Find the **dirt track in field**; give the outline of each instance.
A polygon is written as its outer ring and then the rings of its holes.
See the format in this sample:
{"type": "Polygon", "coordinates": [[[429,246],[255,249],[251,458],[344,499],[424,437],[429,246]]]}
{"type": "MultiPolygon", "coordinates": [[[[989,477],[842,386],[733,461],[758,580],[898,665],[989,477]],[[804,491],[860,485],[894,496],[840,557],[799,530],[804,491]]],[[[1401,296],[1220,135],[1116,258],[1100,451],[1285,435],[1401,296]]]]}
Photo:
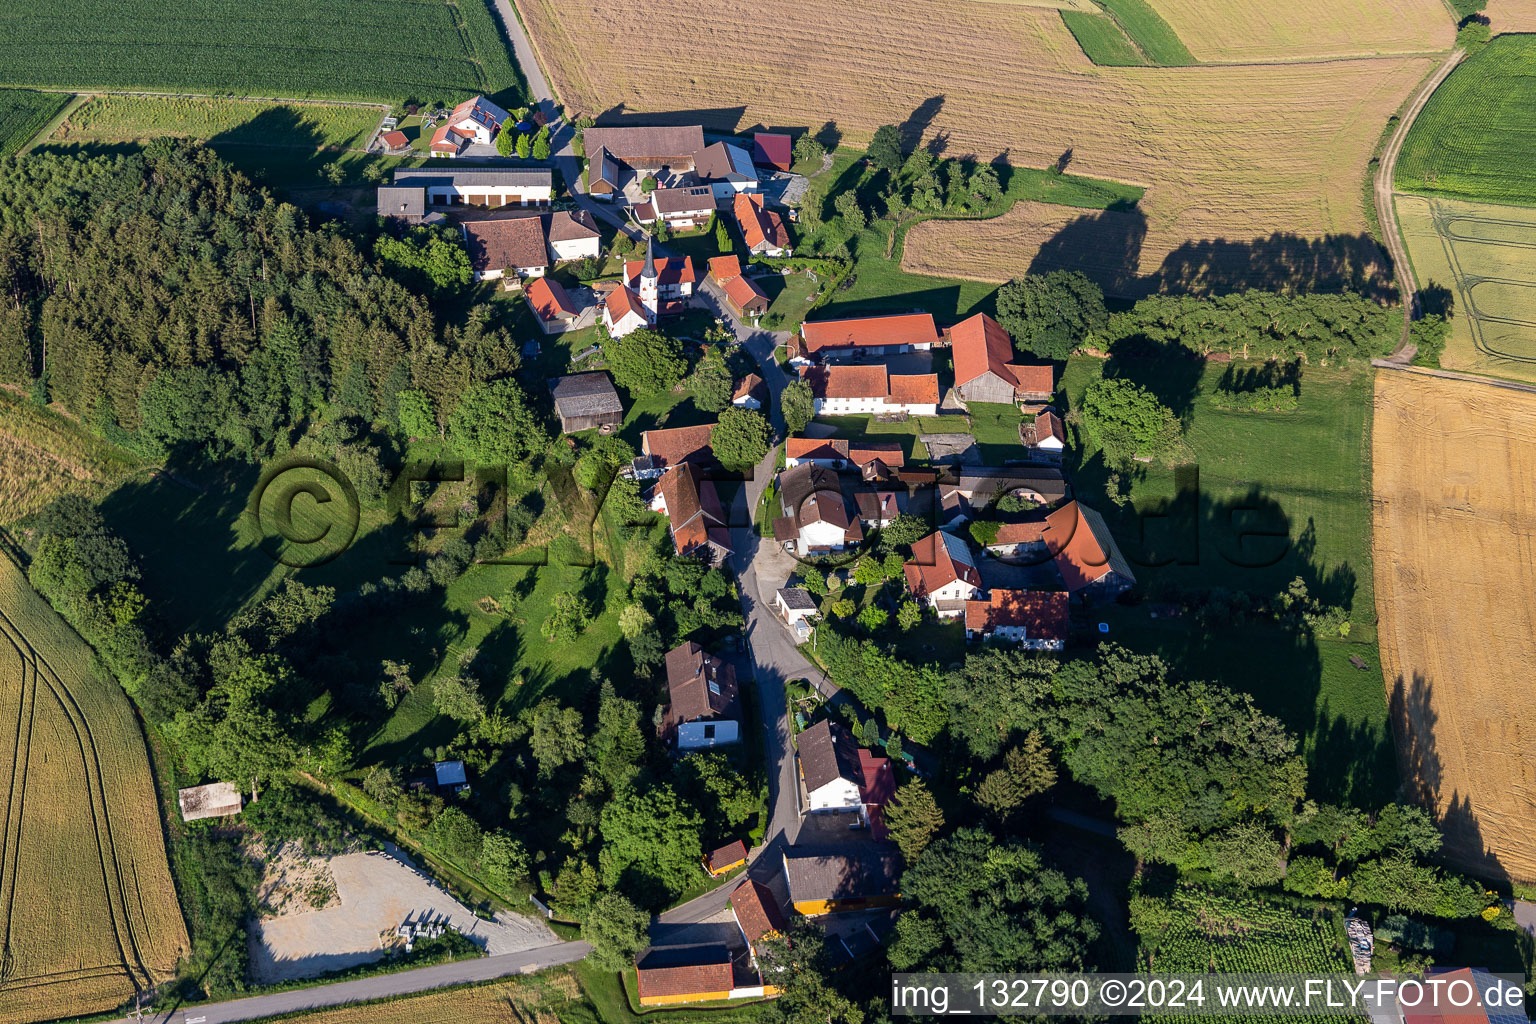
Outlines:
{"type": "Polygon", "coordinates": [[[1536,665],[1536,434],[1536,394],[1396,369],[1377,374],[1373,443],[1375,576],[1381,655],[1406,786],[1435,811],[1447,836],[1445,853],[1458,865],[1481,875],[1536,881],[1536,722],[1531,713],[1532,667],[1536,665]]]}

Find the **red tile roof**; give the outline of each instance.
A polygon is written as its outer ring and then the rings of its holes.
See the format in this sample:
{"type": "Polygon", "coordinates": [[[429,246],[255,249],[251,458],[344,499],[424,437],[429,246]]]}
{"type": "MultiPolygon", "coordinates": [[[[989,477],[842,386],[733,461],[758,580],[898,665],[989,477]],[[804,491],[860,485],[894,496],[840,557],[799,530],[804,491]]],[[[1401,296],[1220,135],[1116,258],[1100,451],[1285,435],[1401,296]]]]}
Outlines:
{"type": "Polygon", "coordinates": [[[744,841],[737,840],[711,852],[707,859],[708,869],[712,872],[719,872],[747,860],[748,849],[744,841]]]}
{"type": "Polygon", "coordinates": [[[886,397],[888,393],[887,373],[884,365],[829,365],[806,367],[801,375],[810,384],[814,397],[826,399],[886,397]]]}
{"type": "Polygon", "coordinates": [[[1111,571],[1108,555],[1102,548],[1085,518],[1080,513],[1077,501],[1069,501],[1048,515],[1046,538],[1054,553],[1055,562],[1068,591],[1074,592],[1096,581],[1111,571]]]}
{"type": "Polygon", "coordinates": [[[670,529],[677,554],[686,555],[713,542],[726,551],[731,550],[728,530],[724,530],[725,516],[714,483],[703,477],[695,464],[686,462],[667,470],[658,485],[662,499],[665,503],[670,529]]]}
{"type": "Polygon", "coordinates": [[[545,267],[549,263],[542,221],[537,217],[512,217],[508,218],[466,221],[461,224],[473,269],[480,272],[521,268],[545,267]]]}
{"type": "Polygon", "coordinates": [[[713,458],[710,440],[715,423],[694,426],[645,431],[642,436],[642,452],[651,456],[658,466],[663,468],[687,461],[701,461],[713,458]]]}
{"type": "Polygon", "coordinates": [[[547,322],[555,319],[562,313],[573,317],[579,313],[560,282],[546,277],[536,277],[528,286],[525,294],[536,315],[542,321],[547,322]]]}
{"type": "MultiPolygon", "coordinates": [[[[697,280],[690,255],[679,258],[675,257],[658,258],[654,260],[658,286],[663,287],[674,284],[693,284],[697,280]]],[[[638,288],[638,278],[644,266],[644,260],[625,261],[624,268],[624,279],[630,288],[638,288]]]]}
{"type": "Polygon", "coordinates": [[[739,309],[745,310],[766,308],[768,301],[767,296],[752,279],[739,275],[723,281],[723,290],[732,303],[739,309]]]}
{"type": "Polygon", "coordinates": [[[616,287],[610,291],[605,301],[609,319],[616,324],[628,314],[633,314],[643,321],[648,321],[647,311],[635,293],[626,287],[616,287]]]}
{"type": "Polygon", "coordinates": [[[639,999],[670,998],[728,993],[734,988],[732,966],[729,952],[725,946],[708,946],[695,950],[681,950],[659,962],[665,966],[648,966],[656,952],[671,954],[672,950],[650,951],[637,962],[637,986],[639,999]],[[677,963],[678,959],[691,957],[712,961],[703,963],[677,963]]]}
{"type": "Polygon", "coordinates": [[[857,465],[861,466],[878,458],[890,467],[895,468],[904,465],[904,450],[901,444],[896,442],[877,442],[860,441],[847,443],[847,457],[857,465]]]}
{"type": "Polygon", "coordinates": [[[732,397],[734,401],[751,395],[758,394],[765,389],[764,380],[758,375],[753,373],[747,375],[736,387],[732,397]]]}
{"type": "Polygon", "coordinates": [[[1060,417],[1049,409],[1037,414],[1034,424],[1037,443],[1042,440],[1053,438],[1065,443],[1066,439],[1064,425],[1060,417]]]}
{"type": "Polygon", "coordinates": [[[781,170],[789,170],[792,164],[793,145],[790,135],[771,133],[755,133],[753,137],[754,144],[752,157],[755,163],[769,165],[781,170]]]}
{"type": "Polygon", "coordinates": [[[1041,542],[1045,539],[1046,525],[1044,521],[1000,524],[995,540],[995,544],[1028,544],[1041,542]]]}
{"type": "Polygon", "coordinates": [[[914,543],[912,558],[906,562],[904,568],[910,590],[915,596],[922,597],[956,580],[961,580],[979,588],[983,583],[975,566],[952,558],[948,544],[965,544],[962,540],[941,532],[935,532],[914,543]]]}
{"type": "Polygon", "coordinates": [[[452,132],[449,126],[445,124],[435,131],[430,142],[430,149],[435,152],[443,152],[458,153],[462,147],[464,136],[460,133],[452,132]],[[454,138],[449,138],[451,133],[454,138]]]}
{"type": "Polygon", "coordinates": [[[387,147],[391,149],[403,148],[409,144],[409,140],[403,131],[397,130],[393,130],[381,136],[380,141],[387,147]]]}
{"type": "Polygon", "coordinates": [[[849,448],[847,440],[812,438],[791,438],[786,439],[786,459],[798,459],[847,460],[849,456],[849,448]]]}
{"type": "Polygon", "coordinates": [[[859,789],[861,799],[864,804],[870,821],[872,838],[882,842],[888,834],[880,809],[892,798],[896,789],[894,773],[889,758],[876,755],[868,750],[861,748],[858,752],[861,778],[859,789]]]}
{"type": "Polygon", "coordinates": [[[738,257],[734,255],[726,255],[710,258],[708,262],[709,268],[709,275],[719,282],[723,282],[735,277],[741,276],[742,271],[738,257]]]}
{"type": "Polygon", "coordinates": [[[916,313],[825,321],[807,322],[802,325],[803,350],[809,355],[828,349],[899,345],[933,344],[939,341],[939,335],[931,313],[916,313]]]}
{"type": "Polygon", "coordinates": [[[788,248],[788,238],[778,213],[763,208],[764,199],[760,195],[742,192],[736,194],[733,211],[748,249],[755,249],[766,241],[771,247],[788,248]]]}
{"type": "Polygon", "coordinates": [[[893,375],[889,377],[889,401],[893,404],[930,404],[937,405],[939,401],[939,389],[938,378],[936,374],[926,375],[893,375]]]}
{"type": "Polygon", "coordinates": [[[1065,641],[1068,629],[1070,597],[1065,591],[1038,591],[994,589],[988,601],[967,601],[965,614],[967,630],[988,631],[1000,626],[1023,626],[1029,638],[1065,641]]]}
{"type": "Polygon", "coordinates": [[[750,878],[743,881],[731,894],[730,903],[737,922],[749,946],[753,946],[765,936],[786,931],[787,925],[778,901],[768,887],[750,878]]]}
{"type": "Polygon", "coordinates": [[[1017,388],[1020,392],[1049,394],[1054,391],[1054,367],[1048,364],[1042,365],[1009,363],[1008,367],[1017,381],[1017,388]]]}
{"type": "Polygon", "coordinates": [[[1013,343],[1007,332],[994,320],[984,313],[979,313],[950,328],[955,380],[956,387],[961,386],[983,375],[989,370],[1017,389],[1020,383],[1009,366],[1014,357],[1013,343]]]}

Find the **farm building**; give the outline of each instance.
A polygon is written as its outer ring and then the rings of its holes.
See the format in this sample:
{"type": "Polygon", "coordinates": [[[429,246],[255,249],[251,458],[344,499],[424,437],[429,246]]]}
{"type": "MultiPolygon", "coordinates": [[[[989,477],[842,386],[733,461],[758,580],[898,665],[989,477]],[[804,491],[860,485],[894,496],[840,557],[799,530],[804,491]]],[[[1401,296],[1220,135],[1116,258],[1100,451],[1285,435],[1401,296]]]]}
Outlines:
{"type": "Polygon", "coordinates": [[[676,553],[680,556],[704,558],[717,564],[732,552],[730,533],[716,487],[695,464],[686,462],[667,471],[653,491],[649,504],[650,509],[667,516],[676,553]]]}
{"type": "Polygon", "coordinates": [[[744,241],[751,253],[775,257],[791,255],[791,251],[787,229],[776,212],[765,209],[763,196],[739,191],[735,196],[733,203],[733,213],[744,241]]]}
{"type": "Polygon", "coordinates": [[[889,315],[803,323],[799,336],[791,340],[791,357],[806,361],[846,357],[858,352],[873,356],[930,350],[942,340],[931,313],[889,315]]]}
{"type": "Polygon", "coordinates": [[[388,153],[399,153],[410,149],[410,142],[404,132],[397,129],[385,132],[379,136],[379,142],[384,151],[388,153]]]}
{"type": "Polygon", "coordinates": [[[380,186],[377,191],[376,207],[379,215],[383,217],[395,218],[411,224],[419,223],[426,214],[425,190],[419,187],[380,186]]]}
{"type": "Polygon", "coordinates": [[[967,601],[965,613],[966,640],[1001,639],[1015,642],[1028,649],[1058,651],[1064,649],[1068,631],[1070,597],[1066,592],[1017,590],[996,588],[992,590],[988,599],[967,601]]]}
{"type": "Polygon", "coordinates": [[[704,862],[705,869],[710,876],[720,876],[746,863],[749,851],[745,842],[740,839],[707,853],[704,862]]]}
{"type": "Polygon", "coordinates": [[[754,373],[748,375],[737,384],[732,397],[732,406],[753,410],[760,410],[768,400],[768,387],[760,376],[754,373]]]}
{"type": "Polygon", "coordinates": [[[682,946],[658,946],[649,948],[636,959],[636,985],[641,1006],[673,1005],[729,999],[735,986],[731,952],[726,946],[718,944],[682,946]]]}
{"type": "Polygon", "coordinates": [[[665,663],[669,701],[662,713],[661,733],[664,741],[675,744],[679,751],[706,749],[739,741],[739,709],[735,669],[731,664],[706,652],[699,644],[690,640],[666,653],[665,663]]]}
{"type": "Polygon", "coordinates": [[[787,924],[778,900],[769,887],[758,881],[749,878],[743,880],[731,894],[730,901],[733,915],[750,954],[755,958],[757,945],[764,938],[786,932],[787,924]]]}
{"type": "Polygon", "coordinates": [[[861,523],[852,513],[842,493],[836,473],[819,465],[807,464],[788,469],[779,474],[778,481],[782,515],[772,522],[775,540],[802,557],[832,553],[857,545],[864,537],[861,523]]]}
{"type": "Polygon", "coordinates": [[[460,226],[476,281],[500,280],[509,274],[519,278],[542,277],[549,265],[541,217],[513,216],[463,222],[460,226]]]}
{"type": "MultiPolygon", "coordinates": [[[[569,433],[596,428],[616,426],[623,422],[624,412],[621,400],[607,372],[591,372],[558,377],[551,389],[557,415],[560,419],[562,433],[569,433]]],[[[542,279],[529,288],[530,297],[534,287],[547,284],[542,279]]]]}
{"type": "Polygon", "coordinates": [[[711,144],[699,152],[694,169],[695,176],[719,198],[724,199],[732,197],[736,193],[756,189],[758,185],[757,172],[752,158],[748,151],[736,145],[722,141],[711,144]]]}
{"type": "Polygon", "coordinates": [[[743,275],[738,258],[733,255],[711,258],[709,262],[709,275],[719,287],[728,305],[738,317],[759,316],[766,312],[769,305],[768,297],[753,280],[743,275]]]}
{"type": "Polygon", "coordinates": [[[1016,363],[1012,340],[1000,324],[984,313],[979,313],[949,329],[948,333],[952,347],[956,389],[962,401],[1012,404],[1018,401],[1043,401],[1049,398],[1054,389],[1052,368],[1048,365],[1039,366],[1016,363]]]}
{"type": "Polygon", "coordinates": [[[490,144],[511,115],[480,95],[458,104],[449,114],[444,124],[435,131],[429,148],[430,156],[452,158],[459,156],[469,144],[490,144]]]}
{"type": "Polygon", "coordinates": [[[756,164],[773,168],[780,171],[789,171],[793,161],[793,141],[789,135],[774,133],[755,133],[753,137],[753,159],[756,164]]]}
{"type": "Polygon", "coordinates": [[[885,414],[900,413],[910,415],[935,416],[940,398],[937,375],[889,375],[884,364],[862,365],[841,364],[802,367],[801,377],[812,387],[815,415],[885,414]]]}
{"type": "Polygon", "coordinates": [[[242,793],[233,783],[217,782],[200,786],[185,788],[178,791],[178,801],[182,818],[186,822],[217,817],[224,817],[240,813],[243,805],[242,793]]]}
{"type": "Polygon", "coordinates": [[[1075,501],[1064,504],[1047,516],[1046,543],[1054,555],[1054,560],[1067,591],[1074,595],[1083,594],[1108,600],[1131,588],[1137,580],[1099,513],[1075,501]]]}
{"type": "Polygon", "coordinates": [[[619,177],[624,167],[636,173],[666,169],[674,172],[693,171],[698,153],[705,148],[702,126],[593,127],[583,130],[582,139],[589,164],[588,189],[595,198],[610,199],[619,191],[619,177]]]}
{"type": "Polygon", "coordinates": [[[540,276],[532,279],[525,292],[525,299],[544,333],[557,334],[574,328],[584,312],[573,300],[562,284],[553,278],[540,276]]]}
{"type": "Polygon", "coordinates": [[[648,202],[636,204],[633,209],[638,220],[645,225],[653,224],[659,219],[671,229],[690,229],[703,226],[713,217],[716,209],[714,192],[707,186],[682,186],[684,187],[657,188],[650,194],[648,202]]]}
{"type": "Polygon", "coordinates": [[[946,488],[952,488],[971,505],[979,507],[1005,496],[1011,495],[1027,499],[1043,505],[1053,504],[1066,496],[1067,486],[1059,469],[1047,466],[996,467],[978,466],[961,466],[946,471],[939,481],[941,492],[946,488]]]}
{"type": "Polygon", "coordinates": [[[497,208],[505,206],[526,207],[548,207],[553,195],[552,171],[547,168],[475,168],[453,169],[441,167],[396,168],[393,186],[425,189],[426,206],[457,206],[461,205],[497,208]]]}
{"type": "Polygon", "coordinates": [[[556,262],[597,257],[601,255],[601,236],[591,213],[585,210],[557,211],[548,215],[547,240],[551,258],[556,262]]]}
{"type": "Polygon", "coordinates": [[[835,848],[820,850],[789,846],[783,854],[784,869],[792,904],[796,911],[806,916],[815,916],[898,904],[899,861],[896,852],[887,845],[871,843],[843,843],[835,848]]]}
{"type": "Polygon", "coordinates": [[[968,546],[963,539],[948,532],[937,531],[912,544],[912,557],[904,566],[909,591],[920,601],[925,601],[942,617],[956,617],[966,612],[966,602],[975,598],[982,587],[982,580],[968,546]]]}

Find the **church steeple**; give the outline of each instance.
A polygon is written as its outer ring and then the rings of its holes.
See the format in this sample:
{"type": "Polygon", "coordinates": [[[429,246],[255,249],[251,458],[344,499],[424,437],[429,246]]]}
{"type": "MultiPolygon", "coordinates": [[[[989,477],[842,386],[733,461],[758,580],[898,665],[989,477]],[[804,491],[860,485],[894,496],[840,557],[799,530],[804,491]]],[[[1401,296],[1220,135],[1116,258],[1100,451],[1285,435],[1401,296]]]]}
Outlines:
{"type": "Polygon", "coordinates": [[[654,280],[657,276],[654,263],[653,246],[653,234],[647,233],[647,242],[646,257],[641,274],[642,281],[646,279],[654,280]]]}
{"type": "Polygon", "coordinates": [[[659,282],[653,254],[653,235],[647,234],[646,258],[638,280],[638,296],[642,304],[649,312],[654,323],[659,306],[659,282]]]}

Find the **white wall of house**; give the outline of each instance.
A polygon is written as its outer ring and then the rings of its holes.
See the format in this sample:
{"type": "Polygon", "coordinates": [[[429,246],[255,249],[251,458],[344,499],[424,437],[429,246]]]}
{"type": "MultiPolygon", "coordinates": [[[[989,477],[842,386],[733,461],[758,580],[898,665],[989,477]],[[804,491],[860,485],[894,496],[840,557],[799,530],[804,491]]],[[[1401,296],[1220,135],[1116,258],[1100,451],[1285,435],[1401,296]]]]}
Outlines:
{"type": "Polygon", "coordinates": [[[996,626],[991,631],[975,630],[966,630],[967,640],[977,640],[989,637],[1017,644],[1026,650],[1059,651],[1064,649],[1064,641],[1055,639],[1037,638],[1029,637],[1024,626],[996,626]]]}
{"type": "Polygon", "coordinates": [[[807,794],[807,812],[818,812],[841,811],[862,808],[862,802],[857,785],[853,782],[846,779],[838,778],[807,794]]]}
{"type": "Polygon", "coordinates": [[[893,411],[891,406],[887,405],[885,396],[877,397],[858,397],[814,399],[814,411],[816,415],[850,415],[893,411]]]}
{"type": "Polygon", "coordinates": [[[739,408],[753,410],[757,410],[761,409],[761,402],[756,398],[749,394],[733,400],[732,404],[739,408]]]}
{"type": "Polygon", "coordinates": [[[792,625],[797,621],[807,618],[815,614],[813,609],[797,609],[789,608],[781,597],[776,596],[776,602],[778,613],[787,623],[792,625]]]}
{"type": "Polygon", "coordinates": [[[475,281],[485,281],[500,280],[504,275],[504,269],[493,269],[495,270],[477,271],[473,274],[475,281]]]}
{"type": "Polygon", "coordinates": [[[635,330],[649,325],[646,320],[630,311],[628,311],[616,321],[612,319],[610,310],[605,305],[603,313],[603,324],[613,338],[621,338],[635,330]]]}
{"type": "Polygon", "coordinates": [[[522,186],[478,187],[454,185],[427,186],[426,191],[429,205],[452,205],[457,197],[460,203],[467,202],[467,196],[486,196],[491,206],[517,205],[528,206],[547,206],[552,198],[552,186],[522,186]]]}
{"type": "Polygon", "coordinates": [[[547,268],[544,266],[536,267],[520,267],[515,269],[518,275],[525,278],[532,277],[540,277],[544,276],[547,268]]]}
{"type": "Polygon", "coordinates": [[[574,260],[588,258],[595,258],[601,255],[600,237],[554,241],[549,244],[552,258],[557,261],[574,260]]]}
{"type": "Polygon", "coordinates": [[[846,545],[846,535],[845,530],[830,523],[818,521],[800,527],[798,542],[798,551],[803,556],[813,550],[840,550],[846,545]]]}
{"type": "MultiPolygon", "coordinates": [[[[942,601],[956,601],[973,599],[979,592],[975,586],[962,580],[956,579],[928,593],[928,602],[938,611],[938,603],[942,601]]],[[[941,616],[951,617],[963,614],[963,609],[953,611],[939,611],[941,616]]]]}
{"type": "Polygon", "coordinates": [[[716,181],[709,183],[713,194],[718,199],[731,199],[737,192],[758,192],[759,183],[755,180],[743,181],[716,181]]]}
{"type": "Polygon", "coordinates": [[[885,403],[880,411],[889,412],[902,412],[914,416],[932,417],[937,415],[937,405],[932,403],[923,404],[913,403],[904,404],[898,403],[885,403]]]}
{"type": "Polygon", "coordinates": [[[679,750],[698,750],[740,742],[739,726],[736,721],[728,719],[713,720],[679,723],[677,734],[677,746],[679,750]]]}

